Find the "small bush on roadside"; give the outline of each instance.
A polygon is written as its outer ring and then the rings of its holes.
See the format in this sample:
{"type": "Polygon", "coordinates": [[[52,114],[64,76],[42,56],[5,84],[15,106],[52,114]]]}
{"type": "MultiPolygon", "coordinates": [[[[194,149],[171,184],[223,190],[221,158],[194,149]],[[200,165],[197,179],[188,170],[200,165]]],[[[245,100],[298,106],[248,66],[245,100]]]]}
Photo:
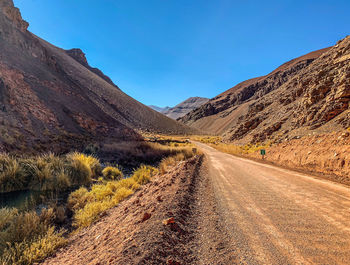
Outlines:
{"type": "Polygon", "coordinates": [[[122,187],[118,189],[113,196],[111,200],[112,200],[113,207],[115,205],[116,205],[123,200],[128,197],[132,194],[134,193],[134,191],[125,187],[122,187]]]}
{"type": "Polygon", "coordinates": [[[92,195],[85,187],[82,187],[77,190],[73,192],[70,194],[67,202],[67,206],[69,210],[75,211],[79,209],[84,208],[86,204],[93,201],[94,199],[92,195]]]}
{"type": "Polygon", "coordinates": [[[135,192],[140,186],[149,182],[152,177],[159,173],[158,169],[150,166],[143,165],[138,169],[134,173],[130,178],[117,181],[108,181],[110,182],[96,184],[92,186],[90,192],[85,188],[81,188],[71,193],[68,199],[68,208],[74,212],[74,225],[79,228],[88,226],[97,220],[98,220],[100,215],[107,210],[115,206],[135,192]]]}
{"type": "Polygon", "coordinates": [[[119,180],[123,178],[123,174],[119,168],[115,167],[109,167],[111,166],[104,168],[102,171],[103,176],[105,180],[119,180]]]}
{"type": "Polygon", "coordinates": [[[80,228],[88,226],[97,220],[98,220],[100,214],[113,206],[110,201],[106,199],[105,201],[94,201],[89,203],[84,206],[84,208],[80,209],[75,213],[74,218],[74,225],[79,228],[80,228]]]}
{"type": "Polygon", "coordinates": [[[133,176],[132,174],[132,179],[134,179],[138,184],[143,185],[148,183],[152,177],[159,173],[159,171],[158,169],[151,166],[142,165],[141,167],[134,171],[133,176]]]}
{"type": "Polygon", "coordinates": [[[110,182],[109,184],[114,186],[115,190],[119,189],[123,187],[124,188],[130,189],[134,191],[135,191],[140,188],[140,184],[136,182],[134,178],[125,178],[127,179],[123,179],[117,182],[110,182]]]}
{"type": "Polygon", "coordinates": [[[187,149],[183,149],[181,153],[175,154],[177,155],[167,157],[162,160],[158,167],[161,174],[164,174],[168,172],[170,168],[174,167],[178,162],[186,160],[194,156],[195,156],[196,152],[194,149],[185,148],[187,149]]]}

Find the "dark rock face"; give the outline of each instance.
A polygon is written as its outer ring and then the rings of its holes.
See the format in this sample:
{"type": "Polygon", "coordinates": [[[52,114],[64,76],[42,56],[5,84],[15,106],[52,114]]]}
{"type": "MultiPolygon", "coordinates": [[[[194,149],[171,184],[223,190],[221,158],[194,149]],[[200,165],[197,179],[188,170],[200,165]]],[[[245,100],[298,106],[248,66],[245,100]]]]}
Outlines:
{"type": "Polygon", "coordinates": [[[98,68],[94,68],[89,65],[84,52],[81,49],[77,48],[72,48],[74,49],[66,50],[66,51],[68,55],[69,55],[84,66],[106,81],[110,84],[114,86],[119,89],[119,87],[107,76],[100,70],[98,68]]]}
{"type": "Polygon", "coordinates": [[[73,58],[80,63],[85,66],[88,66],[88,61],[87,61],[85,53],[80,49],[78,48],[72,48],[74,49],[66,50],[67,54],[71,56],[73,58]]]}
{"type": "Polygon", "coordinates": [[[288,62],[266,76],[252,79],[241,83],[211,100],[207,103],[183,117],[180,121],[199,129],[221,134],[228,140],[257,142],[284,137],[291,137],[298,134],[306,134],[314,130],[319,131],[340,130],[348,126],[350,90],[350,38],[349,36],[332,47],[311,53],[288,62]]]}
{"type": "Polygon", "coordinates": [[[15,8],[10,0],[0,0],[0,142],[0,151],[37,152],[47,151],[64,152],[73,148],[81,148],[88,143],[102,141],[106,138],[111,138],[117,140],[136,140],[141,138],[134,129],[167,133],[188,133],[192,130],[152,110],[133,99],[118,89],[109,78],[97,69],[89,66],[83,52],[78,49],[71,50],[67,52],[50,44],[31,33],[27,29],[28,24],[22,20],[19,10],[15,8]]]}

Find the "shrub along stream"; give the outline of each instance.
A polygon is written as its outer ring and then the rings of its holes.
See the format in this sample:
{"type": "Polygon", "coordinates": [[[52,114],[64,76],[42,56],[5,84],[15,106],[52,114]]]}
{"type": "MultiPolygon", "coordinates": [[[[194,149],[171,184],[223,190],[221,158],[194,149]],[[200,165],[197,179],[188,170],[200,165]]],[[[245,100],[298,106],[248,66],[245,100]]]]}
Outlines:
{"type": "MultiPolygon", "coordinates": [[[[69,195],[66,205],[53,205],[37,210],[20,211],[15,208],[0,208],[0,264],[32,264],[42,260],[67,242],[66,237],[69,231],[61,229],[67,226],[67,215],[71,217],[74,229],[79,229],[90,225],[101,217],[105,211],[113,207],[136,191],[142,185],[147,184],[154,175],[165,173],[180,161],[185,160],[195,155],[194,149],[186,145],[171,149],[171,155],[162,159],[157,167],[142,165],[137,169],[133,173],[129,178],[125,178],[119,167],[107,166],[103,168],[100,162],[96,157],[78,153],[71,153],[64,156],[57,156],[50,154],[28,158],[17,158],[4,154],[0,154],[0,193],[7,192],[31,190],[36,191],[50,191],[58,193],[66,191],[76,187],[80,187],[69,195]]],[[[171,147],[159,146],[163,149],[171,147]]]]}

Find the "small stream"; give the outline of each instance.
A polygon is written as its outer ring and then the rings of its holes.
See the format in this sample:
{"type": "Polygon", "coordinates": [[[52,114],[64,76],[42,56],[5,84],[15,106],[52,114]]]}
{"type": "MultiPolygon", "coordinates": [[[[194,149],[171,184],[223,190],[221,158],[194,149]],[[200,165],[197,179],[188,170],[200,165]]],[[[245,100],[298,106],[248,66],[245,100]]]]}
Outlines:
{"type": "Polygon", "coordinates": [[[46,207],[52,203],[62,204],[66,202],[68,197],[72,190],[67,191],[57,194],[52,192],[44,191],[37,191],[28,190],[24,191],[17,191],[5,193],[0,193],[0,208],[8,207],[9,208],[16,208],[19,210],[37,209],[41,208],[46,207]]]}
{"type": "Polygon", "coordinates": [[[17,191],[5,193],[1,193],[0,196],[0,208],[7,207],[11,208],[14,207],[20,209],[24,209],[26,208],[31,204],[39,200],[40,200],[40,198],[41,192],[33,191],[28,191],[30,190],[26,191],[17,191]]]}

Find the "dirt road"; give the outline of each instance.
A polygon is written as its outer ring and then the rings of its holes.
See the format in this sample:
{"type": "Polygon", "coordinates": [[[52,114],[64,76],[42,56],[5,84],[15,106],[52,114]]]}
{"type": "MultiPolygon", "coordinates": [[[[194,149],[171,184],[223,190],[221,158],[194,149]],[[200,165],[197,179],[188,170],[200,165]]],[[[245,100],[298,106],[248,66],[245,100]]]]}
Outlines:
{"type": "Polygon", "coordinates": [[[204,152],[208,159],[209,174],[211,178],[217,202],[230,238],[237,260],[231,263],[256,264],[350,264],[350,189],[345,186],[276,167],[225,154],[203,144],[196,143],[204,152]]]}

